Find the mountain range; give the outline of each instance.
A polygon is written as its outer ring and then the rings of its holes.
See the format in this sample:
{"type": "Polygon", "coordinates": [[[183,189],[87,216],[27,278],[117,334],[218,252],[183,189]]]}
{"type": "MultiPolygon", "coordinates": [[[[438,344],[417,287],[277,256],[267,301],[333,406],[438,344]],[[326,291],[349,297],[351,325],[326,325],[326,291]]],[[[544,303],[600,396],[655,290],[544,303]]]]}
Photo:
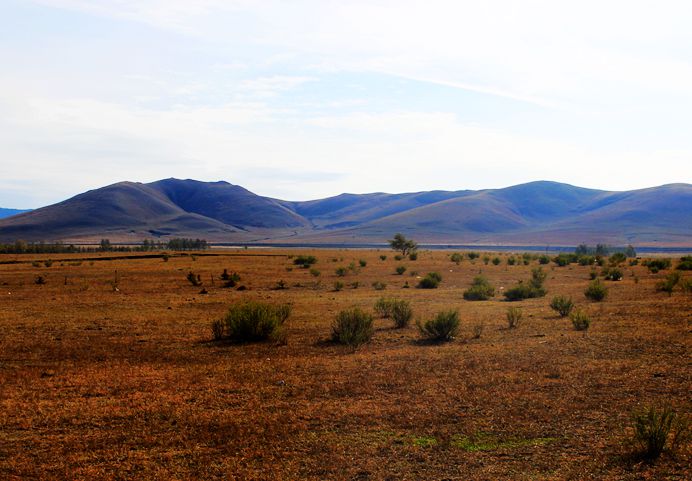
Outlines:
{"type": "Polygon", "coordinates": [[[555,182],[539,181],[498,189],[420,192],[397,194],[345,194],[318,200],[295,202],[259,196],[242,187],[225,182],[204,182],[171,178],[150,183],[122,182],[86,192],[56,204],[0,219],[0,241],[91,241],[106,237],[117,242],[137,242],[145,238],[198,237],[214,242],[367,243],[382,243],[398,232],[424,243],[443,243],[523,245],[572,245],[584,243],[684,246],[692,245],[692,184],[672,184],[637,190],[616,192],[582,188],[555,182]]]}

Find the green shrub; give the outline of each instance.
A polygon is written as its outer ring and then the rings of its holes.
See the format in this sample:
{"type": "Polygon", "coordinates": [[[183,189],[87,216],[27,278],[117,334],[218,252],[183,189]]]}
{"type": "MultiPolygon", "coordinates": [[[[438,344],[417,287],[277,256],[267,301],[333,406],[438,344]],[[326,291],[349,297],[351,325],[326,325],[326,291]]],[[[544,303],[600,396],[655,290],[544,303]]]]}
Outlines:
{"type": "Polygon", "coordinates": [[[484,265],[488,265],[490,261],[490,257],[488,256],[484,256],[483,259],[484,265]]]}
{"type": "Polygon", "coordinates": [[[561,317],[565,317],[569,315],[573,308],[574,304],[571,297],[561,296],[555,296],[550,303],[550,307],[558,313],[561,317]]]}
{"type": "Polygon", "coordinates": [[[685,256],[680,259],[680,260],[677,266],[676,267],[677,270],[692,270],[692,256],[685,256]]]}
{"type": "Polygon", "coordinates": [[[450,260],[458,265],[460,264],[460,263],[463,259],[463,254],[458,253],[454,253],[450,255],[450,260]]]}
{"type": "Polygon", "coordinates": [[[569,264],[571,260],[571,256],[568,254],[559,254],[559,255],[553,258],[553,262],[555,262],[558,266],[563,267],[569,264]]]}
{"type": "Polygon", "coordinates": [[[463,296],[465,300],[474,301],[483,300],[487,300],[495,295],[495,289],[484,276],[476,276],[473,281],[470,288],[463,292],[463,296]]]}
{"type": "Polygon", "coordinates": [[[317,261],[316,257],[311,255],[300,255],[293,259],[293,263],[294,265],[298,265],[304,268],[308,268],[312,265],[316,263],[317,261]]]}
{"type": "Polygon", "coordinates": [[[596,279],[590,282],[584,293],[587,298],[593,301],[602,301],[607,297],[608,289],[606,286],[601,283],[599,279],[596,279]]]}
{"type": "Polygon", "coordinates": [[[543,271],[541,267],[536,268],[532,269],[532,277],[529,282],[531,286],[537,289],[541,289],[547,277],[547,273],[543,271]]]}
{"type": "Polygon", "coordinates": [[[688,278],[690,279],[684,279],[680,282],[681,288],[683,292],[688,293],[692,292],[692,278],[688,278]]]}
{"type": "Polygon", "coordinates": [[[391,317],[394,300],[389,298],[381,297],[376,301],[374,306],[374,310],[377,315],[382,318],[387,318],[391,317]]]}
{"type": "Polygon", "coordinates": [[[664,270],[671,267],[671,259],[656,258],[658,259],[650,259],[646,261],[646,265],[651,273],[656,273],[660,270],[664,270]]]}
{"type": "Polygon", "coordinates": [[[367,265],[367,261],[363,259],[360,259],[359,262],[360,267],[366,267],[367,265]]]}
{"type": "Polygon", "coordinates": [[[46,280],[43,276],[39,275],[37,275],[34,280],[35,284],[39,285],[43,285],[46,284],[47,281],[46,280]]]}
{"type": "Polygon", "coordinates": [[[480,255],[479,253],[472,251],[467,253],[468,258],[471,260],[478,258],[480,255]]]}
{"type": "Polygon", "coordinates": [[[574,310],[570,315],[570,319],[572,323],[574,328],[579,331],[583,331],[588,329],[590,325],[590,319],[587,314],[580,310],[574,310]]]}
{"type": "Polygon", "coordinates": [[[578,264],[582,266],[594,265],[596,261],[596,260],[594,256],[586,255],[581,255],[578,260],[578,264]]]}
{"type": "Polygon", "coordinates": [[[589,274],[590,281],[591,280],[595,280],[598,276],[598,272],[595,270],[591,270],[589,274]]]}
{"type": "Polygon", "coordinates": [[[271,339],[278,339],[281,327],[290,315],[290,305],[277,305],[256,301],[246,301],[232,306],[222,321],[222,327],[216,323],[212,324],[212,333],[216,339],[225,338],[234,342],[253,342],[271,339]]]}
{"type": "Polygon", "coordinates": [[[387,255],[380,255],[379,257],[381,261],[385,261],[387,259],[387,255]]]}
{"type": "Polygon", "coordinates": [[[418,257],[418,253],[414,251],[415,252],[411,252],[408,256],[409,260],[414,261],[416,261],[418,257]]]}
{"type": "Polygon", "coordinates": [[[550,260],[549,256],[545,255],[542,255],[538,258],[539,264],[544,265],[545,265],[549,264],[550,260]]]}
{"type": "Polygon", "coordinates": [[[401,255],[398,254],[394,256],[394,259],[397,261],[399,261],[403,260],[404,257],[401,255]]]}
{"type": "Polygon", "coordinates": [[[398,275],[403,275],[407,268],[405,266],[401,265],[402,266],[397,266],[395,270],[398,275]]]}
{"type": "Polygon", "coordinates": [[[340,277],[345,277],[348,271],[347,268],[343,267],[339,267],[335,270],[335,274],[340,277]]]}
{"type": "Polygon", "coordinates": [[[335,281],[333,285],[334,287],[334,291],[338,292],[344,289],[344,283],[340,281],[335,281]]]}
{"type": "Polygon", "coordinates": [[[655,459],[659,457],[668,444],[672,450],[676,449],[679,445],[687,441],[689,434],[689,419],[674,412],[671,407],[666,406],[659,410],[651,406],[634,413],[632,417],[633,437],[634,444],[638,449],[641,456],[648,459],[655,459]]]}
{"type": "Polygon", "coordinates": [[[372,287],[376,290],[385,290],[387,286],[387,284],[383,282],[379,281],[376,281],[372,283],[372,287]]]}
{"type": "Polygon", "coordinates": [[[353,281],[355,282],[351,282],[350,285],[351,288],[356,289],[360,286],[360,282],[358,281],[353,281]]]}
{"type": "Polygon", "coordinates": [[[322,274],[321,273],[318,269],[314,268],[311,268],[309,271],[312,276],[314,277],[318,277],[322,274]]]}
{"type": "Polygon", "coordinates": [[[437,288],[442,279],[440,274],[436,272],[429,273],[423,278],[419,282],[418,287],[425,289],[432,289],[437,288]]]}
{"type": "Polygon", "coordinates": [[[607,280],[615,281],[619,281],[623,279],[623,274],[621,270],[617,268],[612,268],[608,269],[604,269],[604,278],[607,280]]]}
{"type": "Polygon", "coordinates": [[[527,283],[520,282],[512,288],[506,290],[503,295],[504,295],[507,301],[519,301],[524,299],[541,297],[545,296],[546,292],[542,287],[536,287],[531,284],[531,282],[527,283]]]}
{"type": "Polygon", "coordinates": [[[374,333],[373,322],[373,317],[367,313],[358,308],[353,308],[341,311],[337,314],[334,322],[332,326],[332,341],[353,347],[357,347],[370,341],[374,333]]]}
{"type": "Polygon", "coordinates": [[[498,265],[502,262],[501,261],[499,257],[494,257],[492,260],[493,265],[497,266],[498,265]]]}
{"type": "Polygon", "coordinates": [[[609,262],[611,266],[616,266],[626,261],[627,257],[623,252],[616,252],[609,257],[609,262]]]}
{"type": "Polygon", "coordinates": [[[508,326],[511,329],[518,327],[518,326],[523,314],[522,309],[514,307],[509,307],[507,310],[506,315],[508,326]]]}
{"type": "Polygon", "coordinates": [[[442,342],[452,340],[457,335],[459,328],[459,319],[457,310],[452,310],[440,312],[433,318],[422,323],[418,320],[417,325],[422,336],[432,341],[442,342]]]}
{"type": "Polygon", "coordinates": [[[673,271],[667,275],[665,279],[661,281],[656,284],[656,290],[659,291],[667,292],[670,297],[675,287],[681,281],[681,276],[679,272],[673,271]]]}
{"type": "Polygon", "coordinates": [[[413,311],[411,307],[409,302],[401,299],[392,300],[391,309],[391,317],[394,322],[395,328],[402,328],[406,327],[409,323],[413,316],[413,311]]]}
{"type": "Polygon", "coordinates": [[[49,268],[53,265],[53,261],[49,259],[49,260],[44,261],[44,265],[49,268]]]}

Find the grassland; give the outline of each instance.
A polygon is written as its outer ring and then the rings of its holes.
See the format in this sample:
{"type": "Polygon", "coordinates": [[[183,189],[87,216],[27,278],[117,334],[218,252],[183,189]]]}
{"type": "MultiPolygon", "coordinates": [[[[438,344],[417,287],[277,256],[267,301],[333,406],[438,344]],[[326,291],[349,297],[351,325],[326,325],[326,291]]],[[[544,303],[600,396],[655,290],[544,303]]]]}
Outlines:
{"type": "Polygon", "coordinates": [[[2,256],[0,267],[0,479],[216,479],[249,480],[282,479],[432,480],[689,479],[689,445],[650,464],[631,457],[629,424],[631,412],[643,405],[669,403],[679,412],[690,413],[692,296],[676,289],[670,297],[654,288],[667,271],[652,274],[643,266],[624,267],[624,280],[606,283],[610,291],[604,303],[587,302],[583,292],[589,281],[590,266],[546,267],[548,296],[510,304],[524,310],[520,327],[508,330],[501,291],[530,276],[537,264],[508,266],[502,254],[500,265],[484,265],[481,259],[453,264],[445,251],[421,252],[417,261],[396,261],[389,251],[228,250],[205,255],[134,259],[76,260],[84,255],[53,255],[50,268],[43,263],[49,256],[2,256]],[[415,325],[397,331],[387,319],[377,319],[374,341],[354,351],[328,342],[332,320],[339,310],[354,306],[369,310],[382,295],[410,300],[417,319],[426,319],[443,309],[458,308],[462,322],[461,335],[450,344],[421,344],[415,325]],[[286,324],[286,343],[228,344],[211,342],[210,323],[224,315],[231,303],[244,299],[291,303],[293,312],[286,324]],[[553,295],[569,295],[592,319],[590,330],[580,333],[548,307],[553,295]],[[480,272],[499,290],[491,301],[463,301],[462,293],[480,272]],[[416,276],[437,270],[444,278],[438,289],[415,289],[416,276]],[[293,254],[314,254],[319,277],[292,264],[293,254]],[[240,273],[243,290],[224,288],[219,277],[223,270],[240,273]],[[206,295],[185,279],[190,271],[200,275],[206,295]],[[356,268],[340,278],[334,271],[353,262],[356,268]],[[375,281],[386,283],[386,290],[372,289],[375,281]],[[394,272],[399,264],[408,267],[402,276],[394,272]],[[473,329],[483,324],[481,336],[474,339],[473,329]],[[345,285],[338,293],[332,288],[337,280],[345,285]],[[42,275],[46,284],[34,283],[42,275]]]}

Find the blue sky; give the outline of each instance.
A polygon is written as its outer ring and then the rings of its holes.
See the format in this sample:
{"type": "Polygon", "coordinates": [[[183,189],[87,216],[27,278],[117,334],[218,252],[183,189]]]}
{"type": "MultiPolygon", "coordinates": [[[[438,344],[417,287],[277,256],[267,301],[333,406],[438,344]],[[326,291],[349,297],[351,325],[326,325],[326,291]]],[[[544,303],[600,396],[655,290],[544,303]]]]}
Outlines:
{"type": "Polygon", "coordinates": [[[633,189],[675,182],[692,182],[692,32],[688,25],[692,10],[689,2],[426,1],[393,1],[131,0],[3,0],[0,9],[0,207],[34,208],[121,180],[146,182],[168,177],[226,180],[261,194],[294,201],[348,193],[491,188],[544,179],[609,190],[633,189]]]}

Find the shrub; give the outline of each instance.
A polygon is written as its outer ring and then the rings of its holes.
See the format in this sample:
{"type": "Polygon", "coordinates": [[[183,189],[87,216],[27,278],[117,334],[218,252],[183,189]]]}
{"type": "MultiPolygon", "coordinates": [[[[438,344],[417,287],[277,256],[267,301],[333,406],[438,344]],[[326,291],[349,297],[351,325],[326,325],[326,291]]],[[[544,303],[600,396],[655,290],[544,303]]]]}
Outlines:
{"type": "Polygon", "coordinates": [[[497,266],[498,265],[502,262],[501,261],[499,257],[494,257],[492,260],[493,265],[497,266]]]}
{"type": "Polygon", "coordinates": [[[609,269],[604,269],[604,274],[605,272],[604,278],[607,280],[615,281],[619,281],[623,279],[623,274],[621,270],[617,268],[613,268],[609,269]]]}
{"type": "Polygon", "coordinates": [[[363,259],[360,259],[359,262],[360,267],[366,267],[367,265],[367,261],[363,259]]]}
{"type": "Polygon", "coordinates": [[[317,261],[316,257],[311,255],[300,255],[293,259],[293,261],[294,265],[298,265],[304,268],[308,268],[312,265],[316,263],[317,261]]]}
{"type": "Polygon", "coordinates": [[[407,268],[406,267],[402,265],[403,266],[397,266],[395,270],[398,275],[403,275],[407,268]]]}
{"type": "Polygon", "coordinates": [[[387,256],[385,255],[380,255],[379,257],[381,261],[385,261],[387,258],[387,256]]]}
{"type": "Polygon", "coordinates": [[[511,329],[518,327],[518,326],[523,314],[522,309],[514,307],[509,307],[507,310],[506,315],[508,326],[511,329]]]}
{"type": "Polygon", "coordinates": [[[311,268],[309,271],[312,276],[314,277],[318,277],[322,274],[321,273],[318,269],[314,268],[311,268]]]}
{"type": "Polygon", "coordinates": [[[480,255],[479,253],[472,251],[467,253],[468,258],[471,260],[478,258],[480,255]]]}
{"type": "Polygon", "coordinates": [[[549,264],[550,260],[549,256],[545,255],[542,255],[538,258],[539,264],[544,265],[545,265],[549,264]]]}
{"type": "Polygon", "coordinates": [[[591,280],[595,280],[598,276],[598,272],[595,270],[591,270],[589,274],[590,281],[591,280]]]}
{"type": "Polygon", "coordinates": [[[274,288],[276,290],[284,290],[288,288],[286,282],[283,280],[278,280],[274,288]]]}
{"type": "Polygon", "coordinates": [[[488,265],[490,261],[490,257],[488,256],[484,256],[483,259],[484,265],[488,265]]]}
{"type": "Polygon", "coordinates": [[[335,270],[335,274],[340,277],[346,276],[347,272],[348,272],[347,268],[343,267],[339,267],[335,270]]]}
{"type": "Polygon", "coordinates": [[[507,258],[507,264],[510,265],[514,265],[516,264],[516,260],[515,257],[511,256],[507,258]]]}
{"type": "Polygon", "coordinates": [[[198,286],[202,285],[201,276],[195,274],[191,271],[190,271],[187,276],[187,280],[194,286],[198,286]]]}
{"type": "Polygon", "coordinates": [[[402,328],[406,327],[409,323],[413,316],[413,311],[408,301],[399,299],[395,300],[392,300],[391,309],[391,316],[393,321],[396,328],[402,328]]]}
{"type": "Polygon", "coordinates": [[[683,292],[689,293],[692,292],[692,278],[688,279],[684,279],[680,282],[683,292]]]}
{"type": "Polygon", "coordinates": [[[440,274],[436,272],[429,273],[423,278],[419,282],[418,287],[425,289],[432,289],[437,288],[442,279],[440,274]]]}
{"type": "Polygon", "coordinates": [[[340,281],[335,281],[333,285],[334,287],[334,291],[338,292],[342,290],[344,287],[344,283],[340,281]]]}
{"type": "Polygon", "coordinates": [[[680,259],[680,261],[677,266],[676,269],[681,270],[692,270],[692,256],[685,256],[680,259]]]}
{"type": "Polygon", "coordinates": [[[570,319],[575,329],[579,331],[583,331],[588,329],[590,325],[590,319],[587,314],[580,310],[576,310],[570,314],[570,319]]]}
{"type": "Polygon", "coordinates": [[[391,317],[394,300],[389,298],[381,297],[376,302],[374,306],[374,310],[377,315],[382,318],[387,318],[391,317]]]}
{"type": "Polygon", "coordinates": [[[656,284],[656,290],[659,291],[667,292],[670,297],[675,287],[681,281],[681,276],[679,272],[674,271],[668,274],[665,279],[661,281],[656,284]]]}
{"type": "Polygon", "coordinates": [[[335,320],[332,326],[332,341],[353,347],[357,347],[370,341],[374,333],[373,322],[373,317],[365,312],[358,308],[354,308],[346,310],[340,311],[336,316],[335,320]]]}
{"type": "Polygon", "coordinates": [[[37,277],[36,275],[34,282],[38,285],[43,285],[47,282],[43,276],[39,275],[37,277]]]}
{"type": "Polygon", "coordinates": [[[540,266],[536,268],[532,269],[532,277],[530,281],[531,286],[537,289],[542,288],[543,284],[547,277],[547,273],[544,272],[540,266]]]}
{"type": "Polygon", "coordinates": [[[409,260],[414,261],[416,261],[418,257],[418,253],[414,251],[415,252],[411,252],[408,256],[409,260]]]}
{"type": "Polygon", "coordinates": [[[386,283],[380,281],[376,281],[372,283],[372,287],[376,290],[385,290],[387,285],[386,283]]]}
{"type": "Polygon", "coordinates": [[[53,265],[53,261],[49,259],[49,260],[44,261],[44,265],[49,268],[53,265]]]}
{"type": "Polygon", "coordinates": [[[578,260],[578,264],[582,266],[592,265],[595,264],[596,260],[597,259],[593,256],[587,255],[581,255],[578,260]]]}
{"type": "Polygon", "coordinates": [[[460,263],[463,259],[463,254],[458,253],[454,253],[450,255],[450,260],[458,265],[460,264],[460,263]]]}
{"type": "Polygon", "coordinates": [[[596,279],[590,282],[584,293],[587,298],[591,300],[596,302],[604,300],[607,297],[608,289],[606,286],[601,283],[599,279],[596,279]]]}
{"type": "Polygon", "coordinates": [[[484,323],[482,322],[478,322],[472,326],[472,331],[474,340],[475,339],[479,339],[481,336],[484,329],[484,323]]]}
{"type": "Polygon", "coordinates": [[[41,266],[40,262],[38,261],[32,261],[32,263],[31,263],[33,267],[37,268],[41,266]]]}
{"type": "Polygon", "coordinates": [[[558,266],[563,267],[569,264],[571,260],[571,256],[568,254],[559,254],[559,255],[553,258],[553,260],[558,266]]]}
{"type": "Polygon", "coordinates": [[[611,266],[616,266],[626,261],[627,257],[623,252],[616,252],[609,257],[609,262],[611,266]]]}
{"type": "Polygon", "coordinates": [[[418,328],[422,336],[432,341],[441,342],[452,340],[457,334],[459,329],[459,319],[457,310],[439,312],[434,318],[428,320],[423,323],[417,322],[418,328]]]}
{"type": "Polygon", "coordinates": [[[355,281],[350,284],[351,288],[356,289],[360,286],[360,285],[359,281],[355,281]]]}
{"type": "Polygon", "coordinates": [[[658,272],[660,270],[664,270],[670,268],[671,264],[671,259],[651,259],[646,261],[646,265],[651,272],[654,273],[658,272]]]}
{"type": "Polygon", "coordinates": [[[633,440],[638,449],[641,456],[650,459],[658,458],[668,443],[673,450],[681,443],[686,441],[689,431],[689,419],[678,415],[668,405],[659,410],[651,406],[634,413],[632,417],[633,431],[633,440]]]}
{"type": "Polygon", "coordinates": [[[495,289],[484,276],[476,276],[473,281],[470,288],[463,292],[463,296],[465,300],[473,301],[482,300],[486,300],[495,295],[495,289]]]}
{"type": "Polygon", "coordinates": [[[521,281],[515,286],[505,291],[504,295],[508,301],[517,301],[529,298],[545,297],[546,291],[542,286],[547,274],[539,267],[532,270],[532,277],[527,284],[521,281]]]}
{"type": "Polygon", "coordinates": [[[222,322],[223,326],[212,324],[212,333],[216,336],[221,329],[221,335],[216,339],[226,338],[234,342],[253,342],[278,338],[281,327],[290,315],[290,305],[277,305],[256,301],[247,301],[232,305],[222,322]]]}
{"type": "Polygon", "coordinates": [[[224,324],[222,320],[214,320],[211,325],[212,335],[213,340],[218,341],[218,340],[222,340],[224,336],[224,324]]]}
{"type": "Polygon", "coordinates": [[[401,261],[404,257],[401,255],[398,254],[394,256],[394,259],[397,261],[401,261]]]}
{"type": "Polygon", "coordinates": [[[561,317],[565,317],[569,315],[572,310],[574,306],[573,302],[571,297],[561,296],[555,296],[550,303],[550,307],[558,313],[561,317]]]}

